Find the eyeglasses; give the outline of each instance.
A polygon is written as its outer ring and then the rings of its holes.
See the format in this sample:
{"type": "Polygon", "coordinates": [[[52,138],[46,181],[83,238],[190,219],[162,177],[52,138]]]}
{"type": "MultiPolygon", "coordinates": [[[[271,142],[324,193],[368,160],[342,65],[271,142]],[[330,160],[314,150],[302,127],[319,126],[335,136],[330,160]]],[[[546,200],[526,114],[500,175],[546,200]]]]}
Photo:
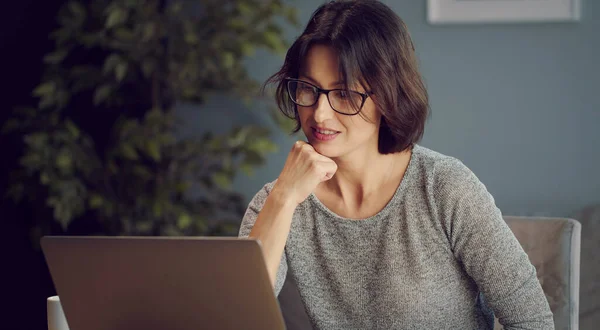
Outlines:
{"type": "Polygon", "coordinates": [[[299,106],[308,107],[314,106],[316,104],[321,93],[325,94],[332,109],[337,112],[344,115],[355,115],[360,112],[366,100],[372,92],[367,93],[363,93],[355,91],[350,91],[343,89],[329,89],[331,90],[322,89],[310,83],[301,80],[290,78],[286,78],[288,94],[292,102],[299,106]]]}

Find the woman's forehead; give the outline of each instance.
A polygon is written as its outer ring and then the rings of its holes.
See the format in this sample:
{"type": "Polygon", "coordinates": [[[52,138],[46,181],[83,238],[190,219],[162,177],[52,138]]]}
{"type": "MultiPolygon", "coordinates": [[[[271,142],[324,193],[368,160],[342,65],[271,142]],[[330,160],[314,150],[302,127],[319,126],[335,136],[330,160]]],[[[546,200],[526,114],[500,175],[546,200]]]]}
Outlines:
{"type": "Polygon", "coordinates": [[[321,45],[313,45],[308,51],[304,57],[301,64],[300,73],[301,74],[315,78],[326,78],[332,81],[340,81],[342,77],[339,65],[339,56],[332,47],[321,45]]]}
{"type": "Polygon", "coordinates": [[[368,90],[358,74],[345,77],[343,72],[343,68],[340,64],[340,57],[335,48],[325,44],[315,44],[310,47],[304,57],[302,58],[298,73],[298,78],[302,78],[317,85],[322,88],[328,89],[335,88],[343,88],[347,79],[349,79],[348,84],[348,88],[361,91],[368,90]]]}

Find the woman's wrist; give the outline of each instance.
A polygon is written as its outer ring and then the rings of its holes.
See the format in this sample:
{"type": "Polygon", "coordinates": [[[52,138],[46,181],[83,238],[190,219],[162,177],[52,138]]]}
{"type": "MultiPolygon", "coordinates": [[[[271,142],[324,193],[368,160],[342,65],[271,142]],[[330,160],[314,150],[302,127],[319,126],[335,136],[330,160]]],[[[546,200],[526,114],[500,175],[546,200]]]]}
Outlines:
{"type": "Polygon", "coordinates": [[[273,204],[279,208],[295,210],[298,205],[293,195],[287,190],[276,185],[273,188],[269,194],[268,198],[273,204]]]}

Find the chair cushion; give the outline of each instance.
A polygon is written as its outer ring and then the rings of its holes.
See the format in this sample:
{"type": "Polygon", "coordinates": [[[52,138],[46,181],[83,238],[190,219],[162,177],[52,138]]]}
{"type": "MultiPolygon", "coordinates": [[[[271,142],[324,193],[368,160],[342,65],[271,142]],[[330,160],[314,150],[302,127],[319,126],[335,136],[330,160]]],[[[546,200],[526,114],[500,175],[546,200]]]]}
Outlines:
{"type": "Polygon", "coordinates": [[[600,225],[600,204],[588,206],[578,213],[575,217],[582,225],[581,243],[581,255],[580,302],[580,316],[579,320],[581,329],[595,329],[599,328],[600,322],[600,225]]]}
{"type": "Polygon", "coordinates": [[[579,263],[579,250],[581,225],[576,221],[569,219],[534,217],[514,217],[506,216],[505,220],[523,247],[537,271],[538,278],[545,293],[554,316],[555,325],[556,329],[572,329],[577,325],[578,309],[579,275],[578,271],[579,263]]]}

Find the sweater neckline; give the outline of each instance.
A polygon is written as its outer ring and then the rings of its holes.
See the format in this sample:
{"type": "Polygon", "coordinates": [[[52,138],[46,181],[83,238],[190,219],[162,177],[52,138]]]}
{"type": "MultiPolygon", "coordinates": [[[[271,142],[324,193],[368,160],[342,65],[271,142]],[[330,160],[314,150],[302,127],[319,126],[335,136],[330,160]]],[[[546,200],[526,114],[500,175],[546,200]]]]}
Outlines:
{"type": "Polygon", "coordinates": [[[369,217],[363,218],[349,218],[341,216],[331,210],[318,199],[314,193],[311,193],[308,198],[315,205],[322,211],[331,216],[334,220],[349,223],[365,224],[385,218],[388,213],[399,203],[400,203],[410,181],[414,176],[413,172],[416,170],[415,159],[420,150],[420,146],[415,144],[412,150],[407,168],[399,185],[388,203],[377,213],[369,217]]]}

